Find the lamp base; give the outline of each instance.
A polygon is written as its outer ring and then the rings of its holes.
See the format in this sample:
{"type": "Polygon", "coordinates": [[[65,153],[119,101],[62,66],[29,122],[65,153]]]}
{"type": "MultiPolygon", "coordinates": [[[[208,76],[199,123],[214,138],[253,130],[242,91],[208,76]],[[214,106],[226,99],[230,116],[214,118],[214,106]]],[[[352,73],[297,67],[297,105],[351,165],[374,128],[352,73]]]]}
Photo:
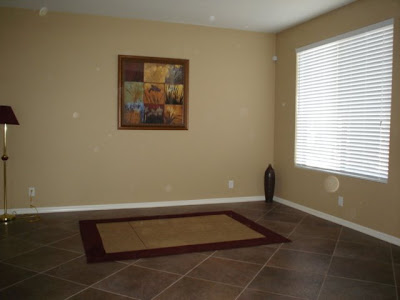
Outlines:
{"type": "Polygon", "coordinates": [[[4,214],[0,216],[0,223],[6,223],[11,221],[15,219],[16,217],[15,215],[5,214],[4,214]]]}

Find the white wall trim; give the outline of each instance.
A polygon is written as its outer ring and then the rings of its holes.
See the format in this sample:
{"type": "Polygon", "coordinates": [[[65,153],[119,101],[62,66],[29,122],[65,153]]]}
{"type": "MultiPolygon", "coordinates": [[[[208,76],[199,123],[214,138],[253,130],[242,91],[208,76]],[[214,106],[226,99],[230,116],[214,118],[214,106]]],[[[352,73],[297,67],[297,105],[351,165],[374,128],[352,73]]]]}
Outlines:
{"type": "MultiPolygon", "coordinates": [[[[37,207],[39,213],[46,213],[69,212],[78,211],[101,210],[127,209],[140,208],[170,207],[175,206],[196,205],[213,204],[230,203],[247,202],[265,200],[264,196],[251,196],[249,197],[216,198],[207,199],[191,200],[168,201],[154,202],[124,203],[116,204],[91,205],[71,206],[45,207],[37,207]]],[[[31,208],[20,208],[10,209],[7,210],[9,214],[13,213],[20,214],[31,214],[35,212],[35,210],[31,208]]],[[[1,208],[0,212],[2,215],[5,211],[1,208]]]]}
{"type": "MultiPolygon", "coordinates": [[[[69,212],[79,211],[100,210],[128,209],[139,208],[171,207],[175,206],[194,205],[215,204],[248,202],[265,200],[265,196],[251,196],[249,197],[215,198],[194,200],[165,201],[157,202],[122,203],[118,204],[89,205],[73,206],[45,207],[37,207],[39,213],[46,213],[69,212]]],[[[310,208],[276,196],[274,196],[274,201],[294,208],[329,221],[336,223],[360,232],[388,242],[400,246],[400,238],[395,237],[372,229],[316,210],[310,208]]],[[[31,208],[18,208],[14,209],[8,209],[8,213],[19,214],[31,214],[35,212],[35,210],[31,208]]],[[[3,209],[1,209],[0,213],[3,214],[3,209]]]]}
{"type": "Polygon", "coordinates": [[[339,224],[352,229],[371,236],[390,243],[400,246],[400,238],[383,233],[375,230],[343,219],[321,212],[299,204],[284,199],[276,196],[274,196],[274,201],[294,208],[329,221],[339,224]]]}

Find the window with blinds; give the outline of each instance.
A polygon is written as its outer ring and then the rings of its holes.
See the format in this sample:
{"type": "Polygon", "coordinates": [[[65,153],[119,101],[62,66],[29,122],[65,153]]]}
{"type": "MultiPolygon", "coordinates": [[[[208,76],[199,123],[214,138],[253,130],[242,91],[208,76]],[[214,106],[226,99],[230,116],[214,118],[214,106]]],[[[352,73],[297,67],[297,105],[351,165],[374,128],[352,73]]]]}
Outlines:
{"type": "Polygon", "coordinates": [[[309,168],[382,182],[387,182],[388,178],[390,135],[393,41],[393,20],[388,20],[365,28],[297,49],[297,94],[296,119],[295,164],[299,167],[309,168]]]}

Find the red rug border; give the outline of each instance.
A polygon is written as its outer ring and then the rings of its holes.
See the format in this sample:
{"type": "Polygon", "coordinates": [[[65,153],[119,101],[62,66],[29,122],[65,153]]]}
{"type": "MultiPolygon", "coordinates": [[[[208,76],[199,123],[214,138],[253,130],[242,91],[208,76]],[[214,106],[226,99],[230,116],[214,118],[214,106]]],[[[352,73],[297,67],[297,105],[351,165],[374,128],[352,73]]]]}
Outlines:
{"type": "Polygon", "coordinates": [[[81,236],[88,264],[89,263],[118,260],[133,259],[169,255],[215,250],[219,250],[235,248],[246,247],[279,243],[291,242],[290,240],[254,222],[239,214],[229,210],[230,211],[221,211],[203,212],[163,215],[130,217],[126,218],[119,218],[92,220],[80,220],[79,223],[81,236]],[[219,215],[224,214],[232,218],[245,225],[264,236],[264,238],[260,238],[236,241],[231,241],[203,244],[182,246],[163,248],[140,250],[135,251],[112,253],[106,253],[103,246],[101,238],[96,225],[98,223],[121,222],[157,219],[164,219],[182,217],[189,217],[211,215],[219,215]]]}

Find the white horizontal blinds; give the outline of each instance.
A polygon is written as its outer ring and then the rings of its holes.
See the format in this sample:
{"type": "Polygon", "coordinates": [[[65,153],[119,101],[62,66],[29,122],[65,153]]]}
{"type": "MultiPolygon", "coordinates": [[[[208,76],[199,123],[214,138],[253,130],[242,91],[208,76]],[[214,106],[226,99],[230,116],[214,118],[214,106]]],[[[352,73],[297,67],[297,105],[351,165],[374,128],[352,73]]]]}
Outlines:
{"type": "Polygon", "coordinates": [[[374,25],[373,29],[364,30],[355,34],[349,34],[342,38],[298,50],[297,57],[297,92],[296,141],[295,162],[297,166],[320,169],[342,174],[386,182],[388,177],[392,73],[393,39],[393,20],[374,25]]]}

